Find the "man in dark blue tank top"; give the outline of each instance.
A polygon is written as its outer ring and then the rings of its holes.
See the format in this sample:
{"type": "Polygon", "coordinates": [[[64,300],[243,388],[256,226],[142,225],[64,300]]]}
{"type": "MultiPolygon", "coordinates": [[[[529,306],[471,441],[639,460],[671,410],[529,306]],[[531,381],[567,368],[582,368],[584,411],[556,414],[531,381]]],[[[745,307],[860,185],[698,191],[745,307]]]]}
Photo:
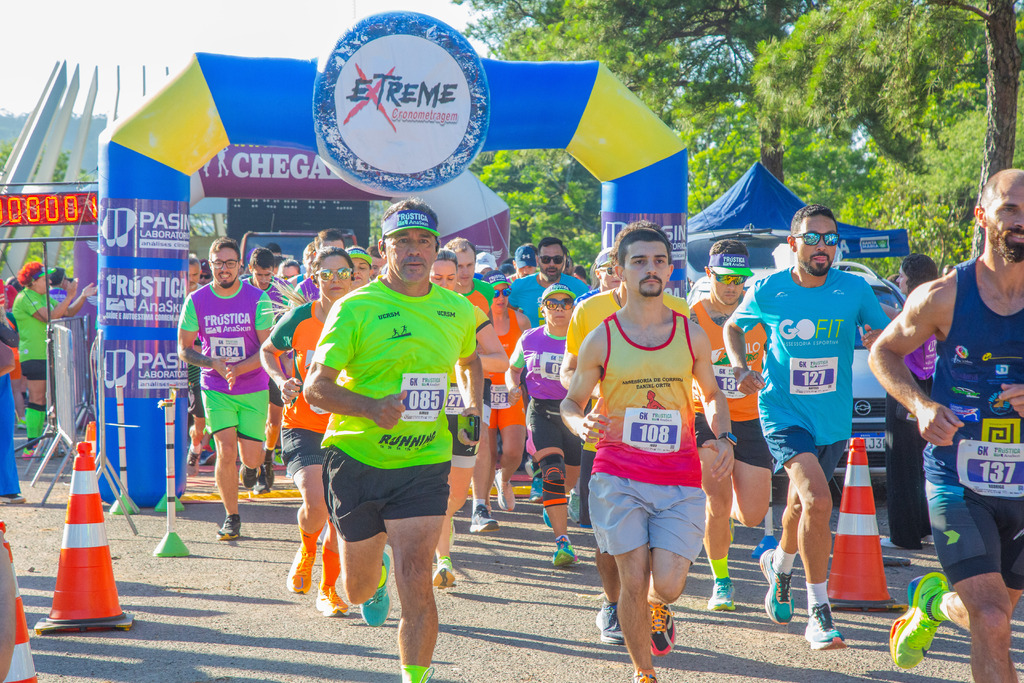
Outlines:
{"type": "Polygon", "coordinates": [[[952,620],[972,633],[972,671],[975,682],[1018,681],[1010,655],[1011,616],[1024,588],[1024,445],[1020,436],[1024,409],[1024,170],[1008,170],[995,174],[984,186],[975,216],[986,233],[984,252],[978,259],[958,265],[952,273],[913,291],[902,314],[887,328],[871,350],[871,366],[882,385],[917,418],[921,434],[929,443],[924,452],[926,488],[936,550],[945,573],[931,573],[914,580],[908,588],[909,608],[891,630],[890,651],[900,668],[911,668],[922,660],[941,621],[952,620]],[[922,394],[902,359],[933,335],[938,339],[935,377],[931,397],[922,394]]]}

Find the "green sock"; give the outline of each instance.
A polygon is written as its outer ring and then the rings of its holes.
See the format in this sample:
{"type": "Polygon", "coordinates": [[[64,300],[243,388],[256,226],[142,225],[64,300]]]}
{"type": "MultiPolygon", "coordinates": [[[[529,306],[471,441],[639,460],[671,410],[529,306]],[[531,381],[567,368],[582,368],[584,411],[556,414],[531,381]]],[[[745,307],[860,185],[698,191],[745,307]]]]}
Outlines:
{"type": "Polygon", "coordinates": [[[412,665],[402,665],[402,683],[427,683],[433,670],[427,667],[412,665]]]}
{"type": "Polygon", "coordinates": [[[26,427],[26,434],[28,439],[38,438],[43,432],[43,427],[45,420],[45,412],[32,408],[26,407],[25,415],[26,427]]]}
{"type": "Polygon", "coordinates": [[[717,560],[708,559],[712,572],[715,579],[729,579],[728,560],[727,556],[717,560]]]}

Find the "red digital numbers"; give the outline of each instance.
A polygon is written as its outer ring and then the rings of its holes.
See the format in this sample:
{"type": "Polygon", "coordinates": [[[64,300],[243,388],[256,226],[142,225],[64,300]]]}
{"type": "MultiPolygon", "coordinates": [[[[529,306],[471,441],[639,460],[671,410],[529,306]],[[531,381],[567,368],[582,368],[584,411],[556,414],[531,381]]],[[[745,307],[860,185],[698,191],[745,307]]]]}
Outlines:
{"type": "Polygon", "coordinates": [[[47,194],[0,195],[0,227],[9,227],[30,225],[41,226],[96,223],[98,219],[97,198],[95,193],[53,193],[47,194]]]}

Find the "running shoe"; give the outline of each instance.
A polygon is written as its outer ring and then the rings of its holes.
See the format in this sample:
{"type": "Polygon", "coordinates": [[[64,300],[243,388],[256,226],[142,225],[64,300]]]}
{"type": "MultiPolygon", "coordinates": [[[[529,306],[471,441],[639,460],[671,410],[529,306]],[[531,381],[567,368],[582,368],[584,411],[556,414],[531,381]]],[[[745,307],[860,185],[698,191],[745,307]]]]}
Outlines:
{"type": "Polygon", "coordinates": [[[433,575],[433,586],[440,588],[446,588],[454,586],[456,582],[450,557],[440,557],[437,563],[436,569],[433,575]]]}
{"type": "Polygon", "coordinates": [[[633,683],[657,683],[657,679],[653,674],[639,673],[635,673],[633,679],[633,683]]]}
{"type": "Polygon", "coordinates": [[[789,623],[792,618],[792,607],[790,589],[792,574],[777,573],[772,566],[772,559],[774,555],[774,549],[766,551],[762,554],[759,561],[762,572],[769,583],[769,589],[765,598],[765,606],[766,612],[770,619],[776,623],[782,624],[789,623]]]}
{"type": "Polygon", "coordinates": [[[543,479],[539,476],[533,476],[529,498],[530,502],[542,502],[543,498],[543,479]]]}
{"type": "Polygon", "coordinates": [[[325,590],[321,588],[318,592],[318,596],[316,602],[316,609],[326,617],[341,617],[346,615],[348,610],[348,605],[338,595],[334,586],[330,586],[325,590]]]}
{"type": "Polygon", "coordinates": [[[26,498],[19,493],[12,493],[0,495],[0,503],[11,504],[22,504],[26,503],[26,498]]]}
{"type": "Polygon", "coordinates": [[[391,562],[388,553],[384,552],[382,562],[382,580],[378,588],[372,597],[361,605],[361,614],[366,624],[370,626],[381,626],[388,619],[391,603],[387,584],[387,580],[390,573],[391,562]]]}
{"type": "Polygon", "coordinates": [[[256,471],[258,472],[256,484],[252,488],[253,495],[261,495],[270,491],[271,489],[267,479],[265,471],[266,467],[265,465],[261,465],[256,471]]]}
{"type": "Polygon", "coordinates": [[[890,652],[894,662],[899,668],[910,669],[920,663],[929,649],[940,620],[934,619],[935,613],[932,607],[949,589],[948,581],[942,573],[934,572],[914,579],[908,587],[908,595],[909,609],[893,625],[890,632],[890,652]]]}
{"type": "Polygon", "coordinates": [[[568,498],[567,513],[569,518],[575,523],[579,524],[580,514],[580,497],[573,488],[569,493],[568,498]]]}
{"type": "Polygon", "coordinates": [[[497,500],[500,509],[504,511],[513,511],[515,507],[515,494],[511,482],[506,480],[503,471],[498,470],[495,478],[495,482],[498,493],[497,500]]]}
{"type": "Polygon", "coordinates": [[[715,579],[713,594],[708,603],[708,609],[712,611],[735,611],[734,594],[734,588],[730,577],[721,579],[715,579]]]}
{"type": "Polygon", "coordinates": [[[499,527],[498,522],[491,518],[485,506],[481,504],[476,506],[471,520],[470,533],[479,533],[496,531],[499,527]]]}
{"type": "Polygon", "coordinates": [[[200,465],[205,466],[211,466],[215,465],[216,459],[216,452],[211,450],[207,450],[204,455],[201,455],[200,460],[200,465]]]}
{"type": "Polygon", "coordinates": [[[651,612],[651,646],[652,654],[656,656],[665,656],[674,648],[675,635],[674,620],[670,610],[665,604],[649,603],[651,612]]]}
{"type": "Polygon", "coordinates": [[[573,547],[567,537],[560,537],[556,542],[556,548],[553,554],[553,565],[557,567],[567,566],[576,562],[577,558],[573,547]]]}
{"type": "Polygon", "coordinates": [[[195,476],[198,472],[200,454],[193,451],[190,448],[187,459],[187,472],[188,476],[195,476]]]}
{"type": "Polygon", "coordinates": [[[599,611],[596,618],[596,624],[600,631],[600,640],[604,643],[624,645],[624,637],[617,616],[617,605],[612,603],[605,602],[599,611]]]}
{"type": "Polygon", "coordinates": [[[305,547],[301,544],[296,553],[288,575],[287,583],[287,587],[290,592],[304,594],[308,592],[312,584],[312,572],[315,559],[315,551],[312,553],[307,553],[305,547]]]}
{"type": "Polygon", "coordinates": [[[825,650],[844,649],[846,645],[841,634],[833,625],[830,604],[818,604],[812,606],[805,632],[805,637],[809,643],[812,650],[825,650]]]}
{"type": "Polygon", "coordinates": [[[241,523],[239,514],[233,514],[227,516],[223,524],[218,531],[218,540],[233,540],[240,537],[240,531],[241,523]]]}
{"type": "Polygon", "coordinates": [[[544,522],[548,528],[553,528],[548,512],[546,507],[542,509],[542,518],[544,522]]]}
{"type": "Polygon", "coordinates": [[[259,473],[260,472],[258,468],[249,468],[243,464],[240,468],[240,477],[242,485],[245,489],[251,489],[256,486],[259,473]]]}
{"type": "Polygon", "coordinates": [[[272,458],[271,456],[261,467],[261,472],[264,476],[268,490],[273,488],[276,480],[276,475],[272,458]]]}

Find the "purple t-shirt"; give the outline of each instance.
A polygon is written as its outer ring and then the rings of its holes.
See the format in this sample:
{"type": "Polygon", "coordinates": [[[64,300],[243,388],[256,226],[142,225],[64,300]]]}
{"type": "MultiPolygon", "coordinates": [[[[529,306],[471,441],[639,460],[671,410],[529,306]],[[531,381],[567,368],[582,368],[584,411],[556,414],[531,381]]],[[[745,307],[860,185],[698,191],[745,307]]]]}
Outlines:
{"type": "Polygon", "coordinates": [[[932,336],[920,347],[905,357],[905,363],[918,380],[924,380],[933,376],[937,357],[937,342],[936,337],[932,336]]]}
{"type": "MultiPolygon", "coordinates": [[[[256,324],[258,318],[269,314],[269,310],[259,304],[265,292],[246,282],[242,282],[239,291],[229,299],[218,297],[208,285],[200,288],[189,296],[196,315],[203,354],[212,357],[221,357],[237,363],[255,354],[260,346],[256,324]]],[[[239,395],[268,390],[269,377],[261,364],[254,369],[236,378],[234,387],[230,389],[225,379],[212,368],[202,368],[200,385],[202,389],[233,395],[239,395]]]]}
{"type": "Polygon", "coordinates": [[[512,364],[518,368],[525,369],[524,377],[529,394],[532,398],[554,400],[563,400],[568,392],[560,383],[559,372],[566,346],[565,338],[550,337],[546,332],[545,327],[541,326],[525,331],[518,341],[512,357],[512,364]]]}
{"type": "Polygon", "coordinates": [[[300,290],[308,301],[317,301],[320,296],[320,291],[316,283],[308,277],[305,277],[300,286],[300,290]]]}

